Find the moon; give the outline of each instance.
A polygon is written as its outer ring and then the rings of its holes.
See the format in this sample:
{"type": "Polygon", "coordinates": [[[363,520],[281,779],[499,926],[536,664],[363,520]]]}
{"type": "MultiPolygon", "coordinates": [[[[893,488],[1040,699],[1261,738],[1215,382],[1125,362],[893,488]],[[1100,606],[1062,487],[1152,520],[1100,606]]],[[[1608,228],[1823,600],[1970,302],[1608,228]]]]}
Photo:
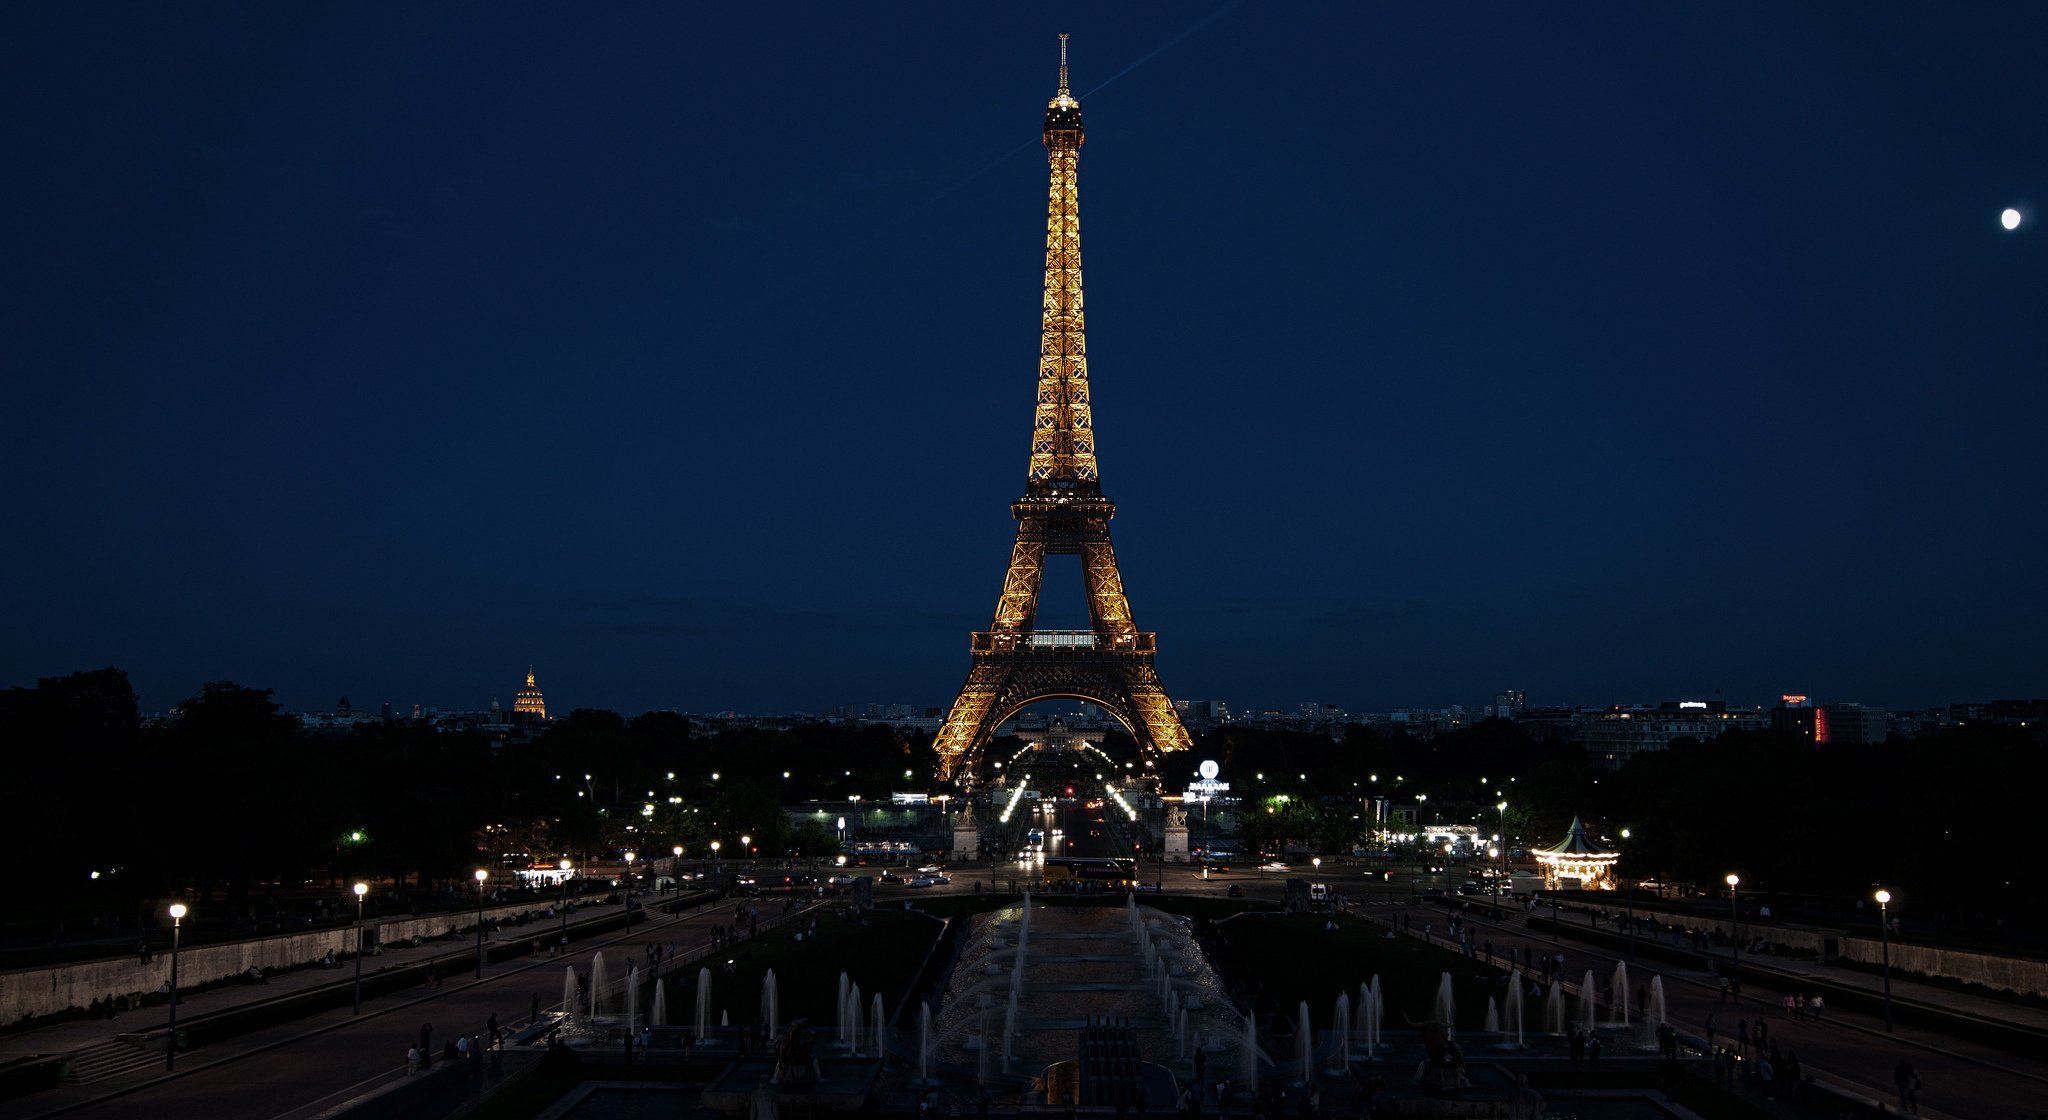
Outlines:
{"type": "Polygon", "coordinates": [[[2007,230],[2016,230],[2022,222],[2022,216],[2020,211],[2014,208],[2007,208],[2002,211],[2000,218],[2001,225],[2007,230]]]}

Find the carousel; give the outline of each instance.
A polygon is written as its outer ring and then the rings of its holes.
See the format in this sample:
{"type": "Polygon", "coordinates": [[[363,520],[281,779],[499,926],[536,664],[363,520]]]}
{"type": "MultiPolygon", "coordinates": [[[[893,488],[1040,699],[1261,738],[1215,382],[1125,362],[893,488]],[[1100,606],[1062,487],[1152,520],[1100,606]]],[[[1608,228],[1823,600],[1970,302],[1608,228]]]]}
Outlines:
{"type": "Polygon", "coordinates": [[[1535,852],[1534,856],[1541,868],[1547,889],[1615,889],[1613,870],[1620,853],[1603,849],[1588,834],[1579,818],[1575,816],[1567,836],[1558,844],[1535,852]]]}

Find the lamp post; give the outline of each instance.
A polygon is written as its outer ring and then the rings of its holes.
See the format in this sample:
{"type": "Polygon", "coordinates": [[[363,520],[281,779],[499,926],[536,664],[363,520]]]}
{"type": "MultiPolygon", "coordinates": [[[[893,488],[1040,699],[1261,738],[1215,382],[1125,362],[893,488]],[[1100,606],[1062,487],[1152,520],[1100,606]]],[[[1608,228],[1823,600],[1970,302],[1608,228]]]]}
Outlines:
{"type": "Polygon", "coordinates": [[[1881,908],[1880,924],[1883,949],[1884,1017],[1885,1029],[1888,1034],[1893,1032],[1892,1002],[1889,969],[1888,905],[1892,898],[1891,892],[1882,888],[1874,895],[1881,908]]]}
{"type": "Polygon", "coordinates": [[[684,848],[681,844],[673,845],[673,857],[671,883],[675,891],[680,895],[681,889],[681,862],[684,848]]]}
{"type": "Polygon", "coordinates": [[[474,874],[478,892],[476,964],[474,978],[480,980],[484,956],[484,928],[485,884],[489,876],[488,869],[478,869],[474,874]]]}
{"type": "Polygon", "coordinates": [[[174,922],[173,950],[171,960],[169,1004],[166,1043],[166,1072],[174,1071],[177,1037],[175,1024],[178,999],[178,957],[181,940],[182,919],[189,911],[183,903],[174,903],[167,909],[174,922]]]}
{"type": "Polygon", "coordinates": [[[740,838],[743,848],[750,857],[750,867],[751,861],[752,848],[750,835],[746,834],[742,834],[740,838]]]}
{"type": "Polygon", "coordinates": [[[564,858],[559,864],[559,868],[563,873],[561,880],[562,891],[561,904],[558,910],[561,920],[561,942],[566,948],[567,885],[572,873],[572,862],[564,858]]]}
{"type": "Polygon", "coordinates": [[[1730,979],[1731,993],[1735,1001],[1739,1002],[1740,977],[1739,979],[1740,949],[1739,910],[1737,904],[1737,888],[1741,879],[1734,873],[1730,873],[1724,878],[1730,890],[1731,914],[1731,938],[1733,946],[1733,960],[1730,979]]]}
{"type": "Polygon", "coordinates": [[[845,836],[846,822],[845,817],[842,815],[837,818],[838,843],[842,851],[845,849],[845,836]]]}
{"type": "Polygon", "coordinates": [[[632,866],[636,859],[636,853],[629,851],[623,854],[626,867],[624,890],[625,929],[630,935],[633,908],[633,891],[632,866]]]}
{"type": "Polygon", "coordinates": [[[714,873],[719,873],[720,867],[717,861],[721,847],[721,841],[716,839],[712,839],[709,844],[714,860],[714,873]]]}
{"type": "Polygon", "coordinates": [[[1507,845],[1507,836],[1505,828],[1505,811],[1509,804],[1504,799],[1497,803],[1496,808],[1499,815],[1499,835],[1495,838],[1500,848],[1502,857],[1498,869],[1498,873],[1501,878],[1505,878],[1504,858],[1507,845]]]}
{"type": "MultiPolygon", "coordinates": [[[[1624,927],[1626,950],[1628,959],[1633,960],[1633,938],[1632,881],[1624,880],[1626,918],[1624,927]]],[[[1631,831],[1625,827],[1620,833],[1621,839],[1625,842],[1631,838],[1631,831]]],[[[1616,863],[1619,874],[1619,858],[1616,863]]]]}
{"type": "Polygon", "coordinates": [[[365,947],[364,942],[363,911],[365,898],[368,888],[367,883],[358,882],[352,887],[358,906],[358,915],[356,925],[357,939],[353,998],[354,1002],[353,1014],[360,1015],[361,1003],[361,982],[362,960],[365,947]]]}

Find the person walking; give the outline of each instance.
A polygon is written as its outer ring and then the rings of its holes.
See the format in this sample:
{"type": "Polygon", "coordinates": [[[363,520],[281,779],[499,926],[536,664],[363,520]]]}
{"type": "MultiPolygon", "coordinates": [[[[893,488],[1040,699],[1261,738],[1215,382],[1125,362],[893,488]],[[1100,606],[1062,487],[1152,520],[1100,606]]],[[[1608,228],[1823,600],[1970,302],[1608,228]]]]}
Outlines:
{"type": "Polygon", "coordinates": [[[502,1038],[498,1018],[495,1012],[491,1012],[487,1019],[487,1036],[488,1044],[491,1049],[497,1049],[501,1048],[502,1038]]]}
{"type": "Polygon", "coordinates": [[[1894,1081],[1899,1095],[1899,1107],[1902,1114],[1917,1115],[1917,1096],[1920,1086],[1920,1080],[1914,1067],[1910,1060],[1901,1058],[1894,1071],[1894,1081]]]}

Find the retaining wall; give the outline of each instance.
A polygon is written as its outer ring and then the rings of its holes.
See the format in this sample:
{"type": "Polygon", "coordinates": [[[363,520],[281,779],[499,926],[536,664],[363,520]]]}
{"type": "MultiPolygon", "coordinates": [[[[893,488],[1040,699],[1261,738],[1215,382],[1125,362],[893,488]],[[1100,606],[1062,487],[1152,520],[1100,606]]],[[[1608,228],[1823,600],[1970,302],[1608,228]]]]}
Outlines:
{"type": "MultiPolygon", "coordinates": [[[[154,992],[169,980],[170,952],[162,948],[146,966],[134,955],[50,967],[0,972],[0,1022],[12,1023],[27,1017],[53,1014],[90,1005],[95,998],[154,992]]],[[[352,925],[339,928],[186,948],[179,952],[179,984],[182,989],[240,975],[254,965],[266,972],[321,961],[330,950],[341,960],[354,949],[355,929],[352,925]]],[[[374,944],[389,945],[416,937],[431,938],[476,929],[474,911],[365,923],[376,930],[374,944]]],[[[499,939],[533,936],[546,940],[554,937],[554,924],[545,922],[505,929],[499,939]]],[[[541,910],[531,901],[485,909],[487,917],[508,922],[519,914],[541,910]]]]}
{"type": "MultiPolygon", "coordinates": [[[[1891,966],[1897,972],[1952,979],[1996,990],[2038,995],[2048,993],[2048,961],[1995,955],[1977,951],[1942,948],[1892,941],[1890,946],[1891,966]]],[[[1835,931],[1744,920],[1739,929],[1745,941],[1756,936],[1782,949],[1810,952],[1825,959],[1829,941],[1833,942],[1836,957],[1872,967],[1882,964],[1884,946],[1881,938],[1835,931]]],[[[1716,929],[1726,935],[1731,931],[1730,921],[1644,906],[1639,898],[1634,908],[1637,915],[1684,927],[1716,929]]],[[[1611,912],[1623,910],[1618,902],[1601,907],[1611,912]]],[[[1612,929],[1611,922],[1599,928],[1612,929]]]]}

